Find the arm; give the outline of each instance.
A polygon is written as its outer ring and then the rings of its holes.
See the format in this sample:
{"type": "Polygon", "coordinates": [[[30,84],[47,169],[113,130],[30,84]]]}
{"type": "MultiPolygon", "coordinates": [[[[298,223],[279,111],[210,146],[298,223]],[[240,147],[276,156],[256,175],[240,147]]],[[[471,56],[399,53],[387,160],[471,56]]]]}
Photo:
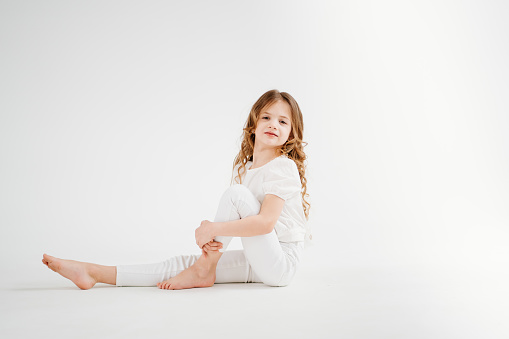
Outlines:
{"type": "Polygon", "coordinates": [[[275,195],[267,194],[263,200],[259,214],[247,217],[242,219],[224,222],[213,223],[213,232],[214,236],[225,236],[248,237],[270,233],[273,229],[282,211],[285,202],[286,201],[275,195]]]}
{"type": "Polygon", "coordinates": [[[202,221],[201,225],[195,232],[197,243],[201,248],[205,244],[210,241],[216,236],[225,236],[248,237],[270,233],[273,229],[282,211],[285,201],[281,198],[275,195],[267,194],[263,200],[259,214],[247,217],[242,219],[223,222],[218,222],[202,221]]]}

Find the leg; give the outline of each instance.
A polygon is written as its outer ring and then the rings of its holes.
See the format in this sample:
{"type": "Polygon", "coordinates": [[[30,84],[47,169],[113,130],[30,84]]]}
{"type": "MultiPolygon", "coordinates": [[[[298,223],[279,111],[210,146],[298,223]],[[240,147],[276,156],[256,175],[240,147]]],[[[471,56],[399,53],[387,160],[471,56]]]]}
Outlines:
{"type": "Polygon", "coordinates": [[[271,233],[258,236],[241,238],[247,260],[256,274],[263,283],[272,286],[285,286],[289,284],[296,272],[304,246],[304,242],[280,243],[274,229],[271,233]]]}
{"type": "MultiPolygon", "coordinates": [[[[156,286],[165,289],[176,289],[212,286],[216,279],[216,269],[223,252],[233,237],[216,237],[215,241],[223,242],[223,249],[218,252],[212,252],[207,255],[202,255],[191,267],[174,277],[164,281],[156,286]]],[[[260,203],[248,188],[242,185],[233,185],[226,190],[221,199],[219,205],[214,221],[218,222],[234,220],[257,214],[259,213],[261,205],[260,203]]]]}
{"type": "Polygon", "coordinates": [[[243,250],[231,250],[223,253],[216,267],[216,279],[215,283],[262,283],[262,281],[253,269],[247,259],[243,250]]]}
{"type": "Polygon", "coordinates": [[[216,277],[216,269],[217,263],[221,255],[222,254],[218,252],[206,254],[203,252],[204,254],[198,258],[194,264],[182,271],[176,276],[156,284],[160,289],[169,289],[173,290],[180,289],[185,289],[199,287],[210,287],[214,284],[216,277]]]}
{"type": "Polygon", "coordinates": [[[171,258],[163,262],[151,264],[127,265],[121,265],[117,266],[116,286],[155,286],[159,283],[165,280],[168,280],[174,277],[196,264],[201,256],[197,255],[179,255],[171,258]]]}
{"type": "MultiPolygon", "coordinates": [[[[239,184],[237,184],[230,187],[222,196],[219,207],[214,220],[215,222],[219,222],[235,220],[258,214],[260,212],[261,204],[248,188],[239,184]]],[[[233,237],[219,236],[214,239],[214,241],[223,243],[223,248],[218,251],[224,252],[233,237]]]]}
{"type": "Polygon", "coordinates": [[[80,289],[89,289],[99,282],[115,285],[116,283],[116,266],[105,266],[89,263],[81,262],[70,260],[65,260],[57,258],[44,254],[42,261],[49,268],[75,283],[80,289]]]}
{"type": "MultiPolygon", "coordinates": [[[[303,243],[280,243],[274,229],[271,233],[263,235],[250,237],[245,237],[241,238],[244,249],[245,264],[248,277],[247,280],[251,280],[273,286],[283,286],[288,284],[294,276],[299,260],[300,255],[303,249],[303,243]]],[[[261,208],[261,204],[248,188],[242,185],[232,185],[225,193],[222,199],[216,215],[215,221],[226,221],[239,219],[258,214],[261,208]]],[[[221,237],[215,237],[215,241],[224,243],[221,252],[226,249],[232,237],[221,237]]],[[[223,279],[232,279],[228,275],[221,266],[221,274],[223,279]]],[[[241,260],[236,260],[238,267],[242,267],[241,260]]]]}
{"type": "MultiPolygon", "coordinates": [[[[116,286],[157,286],[166,289],[166,285],[159,282],[170,280],[195,265],[200,260],[200,255],[180,255],[160,263],[132,265],[120,265],[116,267],[117,269],[116,286]]],[[[237,282],[241,283],[254,282],[262,282],[252,270],[242,250],[236,250],[234,251],[228,251],[222,254],[221,258],[217,264],[216,273],[216,279],[215,283],[226,283],[237,282]]],[[[177,287],[173,285],[173,290],[177,287]]]]}
{"type": "MultiPolygon", "coordinates": [[[[216,269],[218,273],[218,282],[261,282],[252,270],[242,251],[233,251],[218,265],[222,252],[212,252],[207,255],[179,256],[158,264],[121,266],[106,266],[60,259],[45,255],[43,261],[48,267],[74,282],[79,287],[83,289],[91,288],[98,282],[123,286],[156,286],[168,289],[176,289],[212,286],[216,279],[216,269]]],[[[235,185],[227,189],[220,202],[215,221],[225,221],[238,219],[259,213],[260,203],[246,187],[241,185],[235,185]]],[[[223,242],[223,249],[227,247],[232,237],[217,237],[216,241],[223,242]]]]}

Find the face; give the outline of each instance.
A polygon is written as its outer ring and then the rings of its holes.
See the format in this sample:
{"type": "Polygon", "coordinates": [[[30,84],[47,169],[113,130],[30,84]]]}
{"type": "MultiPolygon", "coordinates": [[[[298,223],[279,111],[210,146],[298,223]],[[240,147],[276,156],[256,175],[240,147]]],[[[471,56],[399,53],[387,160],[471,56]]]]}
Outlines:
{"type": "Polygon", "coordinates": [[[255,134],[255,147],[262,147],[275,148],[284,144],[288,139],[291,132],[291,110],[289,104],[283,101],[279,100],[271,105],[262,109],[258,118],[255,134]]]}

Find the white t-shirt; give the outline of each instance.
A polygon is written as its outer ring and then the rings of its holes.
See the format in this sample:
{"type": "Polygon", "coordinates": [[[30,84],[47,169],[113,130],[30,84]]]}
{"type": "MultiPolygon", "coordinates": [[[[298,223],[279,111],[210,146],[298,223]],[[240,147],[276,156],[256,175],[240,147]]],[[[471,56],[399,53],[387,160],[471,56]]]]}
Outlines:
{"type": "MultiPolygon", "coordinates": [[[[264,165],[254,169],[250,169],[252,165],[251,161],[246,162],[246,169],[245,173],[241,173],[242,177],[242,185],[247,186],[261,204],[264,199],[266,194],[273,194],[285,200],[282,212],[275,226],[275,231],[280,242],[289,242],[304,241],[306,234],[306,220],[302,204],[301,187],[301,182],[297,166],[294,161],[290,159],[285,155],[281,155],[264,165]]],[[[237,175],[237,166],[234,172],[234,176],[237,175]]]]}

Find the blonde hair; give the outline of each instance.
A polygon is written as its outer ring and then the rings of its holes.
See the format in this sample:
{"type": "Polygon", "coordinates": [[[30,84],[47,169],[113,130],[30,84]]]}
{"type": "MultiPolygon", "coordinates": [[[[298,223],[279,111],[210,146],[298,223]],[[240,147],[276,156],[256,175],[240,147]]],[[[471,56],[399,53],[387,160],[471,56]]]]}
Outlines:
{"type": "Polygon", "coordinates": [[[252,161],[255,139],[255,131],[261,110],[279,101],[285,102],[290,106],[291,114],[291,131],[287,142],[277,149],[278,153],[283,154],[294,161],[298,168],[302,189],[301,188],[302,204],[306,219],[309,219],[309,214],[310,204],[306,201],[307,193],[305,171],[306,167],[304,162],[307,158],[303,149],[308,144],[303,141],[303,119],[301,111],[296,101],[290,94],[275,89],[266,92],[258,99],[252,107],[244,127],[243,132],[241,146],[240,150],[234,160],[232,173],[239,164],[236,176],[233,172],[232,181],[242,184],[242,175],[246,171],[245,167],[248,161],[252,161]]]}

